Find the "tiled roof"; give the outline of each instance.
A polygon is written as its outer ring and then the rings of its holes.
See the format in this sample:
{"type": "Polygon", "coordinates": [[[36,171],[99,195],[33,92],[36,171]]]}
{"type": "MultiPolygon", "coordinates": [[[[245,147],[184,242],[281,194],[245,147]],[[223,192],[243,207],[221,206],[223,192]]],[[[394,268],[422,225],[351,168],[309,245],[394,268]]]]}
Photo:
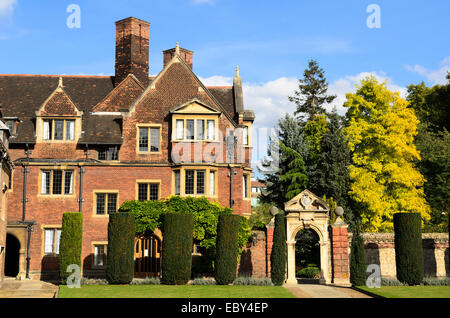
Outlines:
{"type": "MultiPolygon", "coordinates": [[[[2,106],[2,113],[4,117],[18,117],[22,123],[18,123],[17,132],[17,136],[10,139],[11,143],[35,143],[35,122],[36,112],[55,90],[58,86],[59,80],[59,76],[45,75],[0,75],[0,106],[2,106]]],[[[86,118],[94,105],[100,102],[113,88],[113,77],[85,76],[63,76],[64,90],[80,111],[84,112],[86,118]]],[[[83,119],[83,131],[86,123],[83,119]]]]}
{"type": "Polygon", "coordinates": [[[215,86],[213,87],[207,87],[207,88],[212,94],[221,104],[230,117],[235,118],[235,113],[236,115],[235,108],[233,92],[233,87],[231,86],[215,86]]]}
{"type": "MultiPolygon", "coordinates": [[[[57,114],[63,106],[69,110],[71,101],[78,111],[83,111],[82,132],[80,143],[105,143],[118,144],[122,143],[121,119],[119,115],[92,115],[92,112],[116,112],[129,109],[132,104],[141,96],[140,103],[150,106],[155,105],[169,109],[182,103],[195,98],[220,111],[224,111],[229,118],[236,119],[232,86],[222,87],[210,87],[205,90],[199,89],[198,79],[180,63],[176,63],[162,72],[166,73],[157,84],[157,89],[148,91],[147,96],[142,95],[144,88],[132,75],[114,89],[114,77],[104,76],[62,76],[63,90],[65,94],[54,92],[58,86],[60,75],[0,75],[0,105],[3,117],[17,117],[20,121],[17,127],[17,134],[10,139],[10,143],[34,143],[36,139],[35,133],[36,113],[46,101],[45,115],[57,114]]],[[[150,82],[154,81],[156,77],[151,77],[150,82]]]]}

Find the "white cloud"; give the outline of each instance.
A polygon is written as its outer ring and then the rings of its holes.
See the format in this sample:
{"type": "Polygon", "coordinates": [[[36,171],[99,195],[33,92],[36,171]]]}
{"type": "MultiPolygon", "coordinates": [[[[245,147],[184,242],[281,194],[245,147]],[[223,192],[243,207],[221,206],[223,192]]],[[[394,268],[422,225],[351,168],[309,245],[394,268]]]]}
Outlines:
{"type": "MultiPolygon", "coordinates": [[[[296,105],[288,100],[288,96],[293,96],[295,91],[298,90],[298,79],[290,77],[282,77],[272,81],[259,83],[243,82],[244,104],[246,109],[252,109],[255,113],[256,118],[253,127],[253,163],[263,158],[267,153],[267,147],[268,141],[266,129],[277,127],[278,119],[285,116],[286,112],[292,116],[296,109],[296,105]]],[[[372,75],[380,82],[387,81],[387,88],[392,91],[398,91],[404,99],[407,93],[406,88],[393,84],[392,80],[385,75],[384,72],[362,72],[355,75],[347,75],[329,84],[328,93],[337,96],[334,102],[326,106],[327,111],[331,111],[335,106],[339,114],[343,115],[347,110],[342,106],[346,100],[346,94],[356,92],[356,84],[366,77],[372,75]]],[[[200,78],[203,83],[207,86],[227,86],[232,85],[232,78],[220,76],[216,75],[208,78],[200,78]]]]}
{"type": "Polygon", "coordinates": [[[204,78],[199,76],[199,78],[204,85],[207,86],[230,86],[233,84],[233,80],[231,77],[227,77],[216,75],[208,78],[204,78]]]}
{"type": "Polygon", "coordinates": [[[17,0],[0,0],[0,17],[7,17],[9,16],[13,13],[14,7],[17,3],[17,0]]]}
{"type": "Polygon", "coordinates": [[[405,65],[405,69],[411,72],[416,73],[426,78],[430,82],[434,85],[435,84],[443,84],[447,83],[446,75],[449,70],[450,72],[450,56],[448,56],[441,61],[440,66],[437,70],[430,70],[418,64],[414,65],[405,65]]]}

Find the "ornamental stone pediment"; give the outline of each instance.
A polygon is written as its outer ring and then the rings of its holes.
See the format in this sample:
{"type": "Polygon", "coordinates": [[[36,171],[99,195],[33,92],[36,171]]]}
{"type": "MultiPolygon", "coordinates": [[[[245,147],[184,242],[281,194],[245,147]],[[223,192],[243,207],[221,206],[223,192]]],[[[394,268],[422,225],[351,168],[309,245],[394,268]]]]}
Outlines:
{"type": "Polygon", "coordinates": [[[329,207],[327,203],[323,200],[314,194],[310,191],[306,189],[285,204],[285,210],[287,213],[292,212],[322,212],[326,213],[329,211],[329,207]]]}

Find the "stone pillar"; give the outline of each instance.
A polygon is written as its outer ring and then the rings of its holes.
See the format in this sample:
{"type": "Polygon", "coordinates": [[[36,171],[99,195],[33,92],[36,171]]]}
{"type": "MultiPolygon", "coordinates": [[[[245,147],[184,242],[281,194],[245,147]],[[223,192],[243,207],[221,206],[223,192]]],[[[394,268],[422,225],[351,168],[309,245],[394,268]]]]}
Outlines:
{"type": "Polygon", "coordinates": [[[266,275],[267,277],[271,277],[271,261],[270,263],[272,249],[273,245],[273,236],[275,224],[274,219],[273,217],[271,221],[266,227],[266,275]]]}
{"type": "Polygon", "coordinates": [[[295,265],[295,246],[296,242],[294,241],[288,241],[287,244],[287,279],[286,283],[289,284],[296,284],[298,283],[296,278],[295,265]]]}
{"type": "Polygon", "coordinates": [[[332,252],[333,280],[333,284],[343,286],[351,286],[350,282],[349,259],[348,246],[349,248],[348,239],[348,225],[344,223],[340,217],[338,217],[335,222],[332,226],[332,252]]]}

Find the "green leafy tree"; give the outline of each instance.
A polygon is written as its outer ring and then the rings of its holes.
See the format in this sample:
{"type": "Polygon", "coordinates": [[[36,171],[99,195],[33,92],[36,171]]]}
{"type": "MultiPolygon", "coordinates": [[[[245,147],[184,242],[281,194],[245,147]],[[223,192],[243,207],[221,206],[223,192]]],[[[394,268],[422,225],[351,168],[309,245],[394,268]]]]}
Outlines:
{"type": "Polygon", "coordinates": [[[308,68],[304,70],[303,78],[299,80],[299,88],[294,95],[289,97],[289,101],[293,102],[298,106],[294,114],[299,116],[299,118],[306,118],[310,121],[316,114],[321,114],[326,112],[324,106],[326,103],[330,103],[337,97],[333,95],[327,95],[328,85],[325,78],[323,69],[319,67],[318,63],[314,60],[310,60],[308,63],[308,68]]]}
{"type": "Polygon", "coordinates": [[[251,229],[254,230],[265,230],[266,226],[270,222],[273,217],[270,213],[270,208],[271,208],[275,205],[272,203],[263,203],[257,206],[253,207],[252,208],[252,213],[250,217],[248,222],[251,229]]]}
{"type": "Polygon", "coordinates": [[[421,155],[421,160],[416,160],[416,164],[426,180],[424,187],[425,196],[431,208],[431,219],[425,223],[425,231],[436,232],[445,232],[448,222],[444,215],[449,212],[450,184],[450,179],[449,175],[450,169],[450,139],[448,130],[450,117],[450,78],[450,73],[446,76],[449,81],[446,85],[436,85],[432,87],[427,87],[423,82],[418,85],[412,85],[408,86],[408,94],[407,99],[421,121],[421,123],[418,127],[418,134],[415,139],[415,143],[421,155]]]}
{"type": "Polygon", "coordinates": [[[267,174],[263,181],[266,185],[266,190],[260,196],[261,202],[266,203],[275,203],[280,209],[284,208],[284,203],[292,198],[306,188],[307,184],[307,177],[302,153],[307,153],[308,150],[303,141],[303,135],[301,132],[301,127],[295,119],[287,115],[279,121],[279,129],[278,138],[271,138],[269,148],[269,156],[274,149],[278,152],[279,160],[279,166],[277,171],[271,174],[267,174]]]}
{"type": "Polygon", "coordinates": [[[78,265],[81,269],[81,254],[82,244],[83,222],[83,218],[82,213],[76,212],[65,212],[62,217],[62,228],[60,240],[59,251],[60,276],[62,284],[66,284],[66,281],[70,273],[67,272],[67,267],[72,264],[78,265]]]}
{"type": "MultiPolygon", "coordinates": [[[[218,217],[222,214],[232,214],[233,210],[227,207],[222,207],[219,203],[210,201],[205,197],[187,197],[173,196],[165,200],[157,201],[126,201],[119,207],[119,212],[128,212],[134,215],[136,219],[136,234],[140,236],[151,233],[158,228],[162,228],[163,222],[163,216],[167,213],[189,214],[193,216],[193,240],[198,243],[201,251],[209,261],[211,268],[215,257],[218,217]]],[[[244,218],[240,221],[239,230],[238,242],[241,252],[243,247],[247,243],[251,233],[247,220],[244,218]]]]}
{"type": "Polygon", "coordinates": [[[421,160],[416,163],[420,171],[426,179],[424,186],[425,197],[431,208],[430,216],[430,220],[426,221],[424,230],[428,232],[446,232],[448,221],[446,215],[450,209],[450,134],[445,128],[441,131],[436,132],[429,128],[424,124],[419,126],[419,133],[415,141],[418,149],[421,155],[421,160]]]}
{"type": "Polygon", "coordinates": [[[427,123],[435,132],[442,131],[445,127],[446,131],[450,130],[450,110],[449,106],[450,98],[450,73],[447,73],[447,77],[448,83],[444,85],[435,85],[431,88],[426,86],[423,82],[418,85],[408,85],[408,94],[407,99],[421,121],[427,123]]]}
{"type": "MultiPolygon", "coordinates": [[[[350,152],[343,130],[343,118],[337,114],[335,108],[328,116],[329,120],[328,124],[328,128],[321,141],[321,147],[316,162],[314,175],[309,175],[309,180],[308,189],[315,193],[321,194],[331,199],[339,206],[343,207],[345,212],[345,217],[348,223],[353,224],[354,222],[351,199],[348,193],[350,189],[350,179],[348,167],[350,166],[351,160],[350,152]]],[[[334,215],[334,209],[331,209],[331,214],[334,215]]]]}
{"type": "Polygon", "coordinates": [[[362,210],[360,214],[363,230],[368,231],[393,231],[393,214],[399,212],[420,212],[424,220],[429,219],[429,213],[430,209],[424,197],[423,185],[425,180],[414,164],[414,160],[419,160],[420,156],[413,141],[417,133],[417,127],[418,121],[412,109],[408,107],[408,102],[401,98],[398,92],[390,92],[386,87],[386,83],[380,83],[373,76],[363,79],[355,94],[347,94],[347,100],[344,106],[348,108],[347,115],[347,126],[344,131],[352,154],[352,164],[349,169],[351,182],[350,193],[353,199],[361,206],[362,210]]]}

